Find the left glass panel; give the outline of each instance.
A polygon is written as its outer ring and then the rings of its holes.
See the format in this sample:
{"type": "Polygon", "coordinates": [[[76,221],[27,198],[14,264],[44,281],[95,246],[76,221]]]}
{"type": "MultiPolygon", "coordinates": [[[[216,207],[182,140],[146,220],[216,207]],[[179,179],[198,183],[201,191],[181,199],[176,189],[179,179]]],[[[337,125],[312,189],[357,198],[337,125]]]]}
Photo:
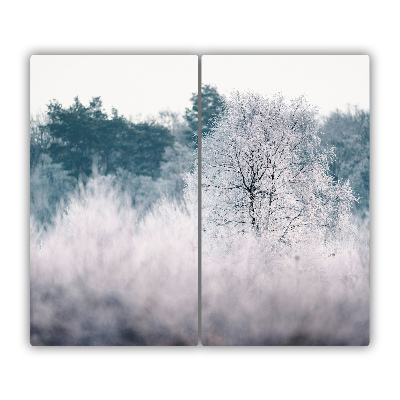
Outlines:
{"type": "Polygon", "coordinates": [[[31,345],[198,345],[197,186],[197,101],[198,56],[46,56],[36,55],[31,57],[30,68],[30,292],[31,345]]]}

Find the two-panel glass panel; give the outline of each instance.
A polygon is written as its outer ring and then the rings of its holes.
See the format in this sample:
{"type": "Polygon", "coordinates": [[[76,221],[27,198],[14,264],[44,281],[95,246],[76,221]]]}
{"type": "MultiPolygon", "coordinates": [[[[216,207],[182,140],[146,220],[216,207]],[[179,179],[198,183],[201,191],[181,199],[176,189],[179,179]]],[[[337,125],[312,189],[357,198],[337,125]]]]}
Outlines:
{"type": "Polygon", "coordinates": [[[198,345],[220,346],[235,345],[367,345],[369,341],[369,62],[368,56],[202,56],[201,61],[201,102],[198,95],[199,81],[198,56],[35,56],[31,57],[30,184],[31,345],[198,345]]]}

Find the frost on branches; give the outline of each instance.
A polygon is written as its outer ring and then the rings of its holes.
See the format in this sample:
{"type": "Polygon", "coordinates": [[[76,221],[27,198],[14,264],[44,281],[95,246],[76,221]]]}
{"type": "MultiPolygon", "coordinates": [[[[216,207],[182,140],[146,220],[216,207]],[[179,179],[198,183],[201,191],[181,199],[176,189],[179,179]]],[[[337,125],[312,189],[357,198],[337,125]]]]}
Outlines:
{"type": "Polygon", "coordinates": [[[216,237],[251,231],[275,245],[290,245],[312,239],[328,244],[352,232],[350,208],[356,199],[348,183],[335,182],[328,172],[329,162],[334,155],[332,150],[325,150],[321,146],[315,111],[302,97],[287,103],[281,94],[269,99],[257,94],[236,92],[226,102],[224,114],[215,122],[212,131],[203,141],[202,175],[203,199],[203,227],[207,236],[216,237]]]}

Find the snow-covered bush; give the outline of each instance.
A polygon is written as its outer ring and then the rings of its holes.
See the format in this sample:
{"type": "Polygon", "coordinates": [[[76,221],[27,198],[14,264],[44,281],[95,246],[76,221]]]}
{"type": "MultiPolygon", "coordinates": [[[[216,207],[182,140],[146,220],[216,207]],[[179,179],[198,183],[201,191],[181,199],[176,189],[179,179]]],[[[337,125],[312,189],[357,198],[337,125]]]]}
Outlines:
{"type": "Polygon", "coordinates": [[[337,243],[340,253],[326,254],[324,245],[318,242],[292,248],[290,252],[273,253],[267,249],[264,242],[251,232],[236,235],[230,243],[223,238],[215,241],[212,248],[203,243],[202,274],[202,344],[208,345],[369,345],[369,276],[367,231],[360,227],[359,236],[355,244],[346,242],[337,243]]]}
{"type": "Polygon", "coordinates": [[[147,214],[139,220],[129,198],[110,184],[109,179],[97,177],[82,185],[69,202],[67,208],[60,209],[53,225],[45,232],[31,219],[31,343],[37,345],[197,345],[197,214],[193,215],[185,205],[165,200],[157,202],[147,214]]]}

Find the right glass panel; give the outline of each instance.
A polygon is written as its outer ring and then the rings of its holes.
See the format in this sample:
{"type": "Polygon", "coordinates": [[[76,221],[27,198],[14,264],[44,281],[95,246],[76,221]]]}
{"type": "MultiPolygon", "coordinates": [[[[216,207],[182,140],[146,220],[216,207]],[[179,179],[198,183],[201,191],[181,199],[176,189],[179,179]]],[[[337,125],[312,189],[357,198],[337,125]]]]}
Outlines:
{"type": "Polygon", "coordinates": [[[202,67],[202,341],[204,345],[369,345],[369,148],[370,126],[369,97],[369,56],[246,56],[202,56],[202,67]]]}

